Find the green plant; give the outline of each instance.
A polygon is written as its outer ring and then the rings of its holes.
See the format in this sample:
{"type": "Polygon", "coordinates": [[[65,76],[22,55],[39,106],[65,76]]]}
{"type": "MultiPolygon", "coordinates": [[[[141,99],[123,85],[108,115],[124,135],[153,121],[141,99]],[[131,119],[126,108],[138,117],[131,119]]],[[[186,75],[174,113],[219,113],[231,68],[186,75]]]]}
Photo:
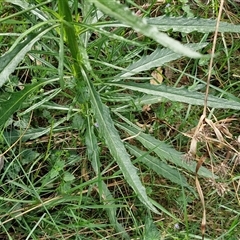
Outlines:
{"type": "MultiPolygon", "coordinates": [[[[168,85],[151,85],[147,74],[151,69],[180,59],[184,56],[208,61],[209,56],[196,52],[208,46],[204,34],[199,42],[182,44],[160,31],[169,31],[185,33],[196,31],[203,33],[214,32],[216,20],[164,16],[143,19],[136,16],[121,4],[109,0],[73,1],[12,1],[6,0],[3,4],[14,7],[8,15],[0,19],[0,24],[12,24],[17,38],[11,41],[8,51],[0,57],[0,83],[2,95],[0,123],[3,134],[2,145],[8,149],[5,153],[7,160],[1,182],[7,177],[12,181],[3,186],[4,192],[10,196],[7,211],[15,214],[8,217],[4,211],[3,225],[5,233],[11,235],[12,228],[8,223],[15,218],[20,225],[23,220],[24,229],[28,230],[28,238],[39,239],[41,234],[33,231],[38,228],[46,228],[47,236],[59,236],[63,239],[72,235],[78,237],[83,227],[87,227],[98,237],[103,239],[106,235],[95,230],[105,228],[107,224],[94,222],[94,217],[99,217],[103,214],[107,214],[110,225],[126,239],[130,238],[124,225],[118,220],[119,209],[126,208],[129,213],[134,215],[128,207],[129,198],[120,197],[111,190],[107,183],[121,178],[128,183],[130,195],[146,216],[146,223],[149,229],[154,229],[156,237],[161,236],[152,225],[151,215],[146,209],[158,215],[161,211],[178,222],[181,220],[148,196],[135,165],[144,166],[166,179],[196,196],[196,192],[188,182],[184,172],[193,175],[197,164],[184,162],[184,155],[168,143],[161,141],[147,133],[133,121],[131,115],[142,110],[143,105],[172,101],[191,105],[204,106],[204,93],[194,89],[204,89],[205,84],[200,78],[190,75],[194,82],[191,86],[179,87],[168,85]],[[40,141],[41,147],[34,146],[28,160],[21,147],[16,150],[15,143],[20,140],[22,144],[40,141]],[[79,208],[96,210],[100,208],[105,212],[92,213],[92,220],[84,213],[73,211],[79,208]],[[39,210],[32,218],[32,223],[24,219],[26,205],[29,212],[42,208],[44,213],[39,210]],[[19,21],[25,21],[29,28],[18,29],[19,21]],[[92,189],[99,195],[99,201],[97,204],[91,194],[92,189]],[[77,173],[80,169],[76,165],[93,171],[77,173]],[[61,148],[70,149],[73,144],[73,152],[57,151],[61,148]],[[114,173],[111,169],[116,162],[119,169],[114,173]],[[12,197],[7,188],[8,184],[14,189],[12,197]],[[79,157],[78,148],[84,148],[84,154],[79,157]],[[138,142],[133,144],[124,142],[132,139],[138,142]],[[136,157],[133,163],[129,154],[136,157]],[[55,210],[62,207],[61,213],[55,210]],[[141,41],[144,36],[149,40],[141,41]],[[66,230],[64,224],[71,227],[66,230]],[[43,140],[47,134],[47,141],[43,140]]],[[[208,108],[240,110],[240,100],[228,92],[211,85],[216,93],[208,96],[208,108]]],[[[240,32],[240,26],[221,22],[220,32],[240,32]]],[[[200,176],[217,179],[208,169],[202,167],[199,172],[200,176]]],[[[133,224],[138,221],[132,216],[133,224]]]]}

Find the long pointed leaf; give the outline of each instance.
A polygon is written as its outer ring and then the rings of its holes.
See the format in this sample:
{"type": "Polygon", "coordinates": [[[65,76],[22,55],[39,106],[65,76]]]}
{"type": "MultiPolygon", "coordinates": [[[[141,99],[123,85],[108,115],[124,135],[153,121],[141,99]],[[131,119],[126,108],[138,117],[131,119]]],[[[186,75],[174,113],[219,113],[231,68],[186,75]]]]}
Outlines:
{"type": "Polygon", "coordinates": [[[41,6],[42,5],[43,5],[47,4],[51,2],[51,0],[46,1],[34,6],[35,5],[30,4],[25,1],[15,0],[5,0],[5,2],[10,2],[8,3],[14,4],[22,8],[23,9],[27,10],[32,9],[31,12],[33,14],[39,18],[40,19],[47,22],[48,18],[45,14],[46,13],[44,13],[37,8],[41,6]]]}
{"type": "MultiPolygon", "coordinates": [[[[181,167],[187,169],[188,171],[195,172],[196,165],[197,163],[196,162],[192,162],[189,164],[184,161],[184,158],[182,153],[169,146],[169,145],[155,138],[148,134],[141,132],[136,128],[131,127],[126,125],[127,124],[121,124],[117,123],[116,125],[121,129],[127,132],[132,136],[135,136],[135,139],[141,142],[145,148],[146,147],[149,150],[155,152],[162,160],[166,160],[171,162],[176,165],[181,167]]],[[[206,177],[212,178],[213,177],[217,178],[217,176],[214,176],[211,171],[210,171],[203,167],[199,170],[199,175],[206,177]]]]}
{"type": "MultiPolygon", "coordinates": [[[[120,82],[116,83],[114,82],[109,83],[109,84],[141,92],[148,94],[166,98],[172,101],[186,103],[194,105],[198,105],[203,106],[204,102],[205,94],[194,91],[189,91],[188,89],[184,88],[179,88],[171,87],[164,85],[154,85],[143,83],[144,84],[138,83],[128,83],[120,82]]],[[[232,101],[225,99],[216,97],[209,94],[208,99],[208,106],[213,108],[226,109],[231,109],[240,110],[240,102],[232,101]]]]}
{"type": "MultiPolygon", "coordinates": [[[[157,48],[154,52],[149,55],[145,56],[144,56],[138,61],[132,64],[125,69],[126,70],[115,77],[118,78],[125,78],[133,75],[143,71],[146,71],[152,68],[162,66],[162,65],[177,59],[181,57],[183,55],[174,52],[169,49],[165,48],[157,48]]],[[[198,43],[196,44],[187,44],[185,45],[194,50],[198,50],[206,46],[209,43],[198,43]]]]}
{"type": "Polygon", "coordinates": [[[121,4],[113,0],[89,0],[92,2],[101,10],[105,13],[132,27],[135,31],[142,33],[144,35],[149,37],[153,39],[160,44],[170,49],[175,52],[191,58],[198,58],[202,57],[202,55],[181,44],[181,43],[171,38],[166,34],[159,31],[157,27],[149,24],[147,23],[146,19],[142,19],[133,14],[130,10],[121,4]]]}
{"type": "Polygon", "coordinates": [[[1,102],[0,107],[0,126],[4,124],[11,116],[16,110],[20,108],[20,107],[27,97],[40,87],[43,85],[56,81],[56,79],[51,79],[47,81],[41,81],[37,83],[30,84],[26,84],[24,87],[24,89],[18,92],[13,92],[10,96],[6,101],[1,102]]]}
{"type": "MultiPolygon", "coordinates": [[[[191,18],[181,17],[171,17],[164,15],[165,16],[161,16],[154,18],[147,19],[147,22],[152,25],[157,26],[160,31],[167,31],[171,29],[171,30],[179,32],[189,33],[195,31],[197,31],[203,33],[214,32],[216,27],[216,20],[214,19],[191,18]]],[[[240,25],[235,25],[230,23],[224,22],[220,22],[218,31],[221,32],[234,32],[239,33],[240,31],[240,25]]]]}
{"type": "Polygon", "coordinates": [[[194,191],[188,183],[185,177],[179,173],[180,172],[173,168],[163,161],[159,161],[161,160],[159,159],[148,154],[148,153],[141,150],[136,147],[129,144],[126,144],[126,146],[132,154],[138,158],[140,162],[144,164],[154,171],[159,175],[163,176],[164,178],[169,180],[181,186],[182,185],[192,190],[190,191],[194,191]]]}
{"type": "Polygon", "coordinates": [[[87,83],[89,88],[90,95],[92,106],[95,112],[95,116],[101,132],[112,155],[117,162],[126,180],[129,184],[134,190],[138,197],[142,202],[144,204],[155,213],[159,213],[155,207],[152,204],[148,198],[145,187],[143,186],[137,173],[136,169],[133,165],[121,139],[114,125],[108,109],[101,101],[100,97],[96,91],[92,83],[88,78],[85,72],[82,71],[83,76],[87,83]]]}
{"type": "Polygon", "coordinates": [[[0,107],[0,113],[1,111],[0,120],[0,126],[4,124],[11,116],[16,110],[20,108],[20,107],[27,97],[31,94],[41,86],[47,82],[42,81],[37,83],[26,85],[25,85],[24,89],[18,92],[16,92],[12,93],[9,99],[3,102],[1,102],[0,107]]]}
{"type": "Polygon", "coordinates": [[[0,58],[0,87],[7,81],[10,74],[14,71],[17,66],[22,60],[28,51],[30,51],[33,45],[44,35],[50,30],[56,26],[52,26],[36,34],[35,33],[29,34],[26,40],[20,43],[16,46],[10,51],[6,53],[2,56],[0,58]]]}

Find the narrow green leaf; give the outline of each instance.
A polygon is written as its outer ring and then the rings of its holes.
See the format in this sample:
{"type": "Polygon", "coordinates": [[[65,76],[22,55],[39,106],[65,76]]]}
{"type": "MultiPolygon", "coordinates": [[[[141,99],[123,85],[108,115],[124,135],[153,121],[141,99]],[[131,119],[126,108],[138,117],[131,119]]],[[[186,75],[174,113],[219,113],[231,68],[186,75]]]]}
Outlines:
{"type": "MultiPolygon", "coordinates": [[[[43,2],[39,3],[41,4],[36,5],[30,4],[25,1],[21,0],[5,0],[5,2],[10,2],[8,3],[14,4],[18,6],[27,11],[31,11],[31,13],[35,15],[37,17],[43,21],[47,21],[48,19],[48,17],[44,14],[46,13],[44,13],[37,8],[44,5],[46,5],[52,1],[50,0],[43,2]]],[[[23,10],[22,12],[24,12],[23,10]]]]}
{"type": "Polygon", "coordinates": [[[136,147],[126,143],[126,147],[129,149],[130,153],[137,157],[139,160],[141,162],[149,168],[156,172],[159,175],[163,176],[164,178],[169,180],[181,186],[183,185],[183,186],[193,190],[189,184],[184,176],[180,174],[177,170],[170,166],[165,162],[157,158],[152,156],[147,152],[143,151],[136,147]]]}
{"type": "Polygon", "coordinates": [[[48,79],[50,80],[42,81],[37,82],[39,83],[27,84],[25,85],[23,90],[17,92],[13,92],[7,100],[0,103],[0,112],[2,113],[0,116],[0,126],[6,123],[6,122],[16,110],[20,108],[22,104],[28,96],[38,89],[43,85],[45,85],[54,82],[59,79],[48,79]]]}
{"type": "MultiPolygon", "coordinates": [[[[134,136],[136,140],[140,141],[143,145],[145,147],[150,151],[151,151],[155,152],[160,159],[169,161],[178,166],[187,169],[188,171],[195,172],[197,162],[191,162],[190,164],[185,161],[184,162],[184,157],[182,153],[169,146],[169,145],[163,142],[162,142],[148,134],[141,132],[136,128],[128,126],[125,124],[116,123],[117,126],[121,129],[125,131],[132,136],[134,136]]],[[[201,167],[199,171],[199,175],[202,176],[210,178],[217,177],[212,174],[212,172],[203,167],[201,167]]]]}
{"type": "MultiPolygon", "coordinates": [[[[110,223],[111,223],[116,230],[118,232],[122,235],[124,239],[130,239],[130,238],[123,226],[118,222],[116,215],[116,207],[113,207],[116,205],[115,200],[108,188],[106,184],[100,179],[98,180],[99,194],[102,199],[104,204],[106,205],[113,206],[105,209],[108,215],[110,223]]],[[[92,166],[96,174],[100,178],[101,178],[100,173],[100,164],[98,148],[99,148],[97,141],[97,139],[94,133],[93,126],[89,123],[91,123],[90,118],[88,117],[86,133],[85,138],[87,149],[88,157],[91,161],[92,166]]]]}
{"type": "Polygon", "coordinates": [[[45,103],[50,101],[48,100],[50,100],[60,93],[63,90],[60,88],[56,88],[56,89],[49,91],[52,92],[48,95],[50,96],[47,96],[47,92],[45,92],[45,97],[40,101],[39,101],[31,106],[23,112],[22,112],[18,115],[21,116],[27,114],[29,112],[33,111],[33,110],[38,108],[44,104],[45,103]]]}
{"type": "Polygon", "coordinates": [[[128,25],[134,29],[134,30],[143,34],[144,35],[153,39],[160,44],[170,49],[175,52],[191,58],[198,58],[202,57],[202,55],[181,44],[181,43],[171,38],[166,34],[159,31],[157,27],[149,24],[147,23],[146,19],[142,19],[133,14],[128,8],[114,0],[89,0],[93,3],[101,10],[105,13],[128,25]]]}
{"type": "MultiPolygon", "coordinates": [[[[181,17],[171,17],[164,15],[165,16],[161,16],[154,18],[147,19],[147,22],[152,25],[157,26],[157,28],[161,31],[166,31],[170,30],[178,32],[191,33],[189,32],[197,31],[203,33],[205,33],[214,32],[216,28],[216,20],[214,19],[191,18],[181,17]]],[[[240,31],[240,25],[235,25],[230,23],[224,22],[220,22],[218,31],[221,32],[232,32],[239,33],[240,31]]]]}
{"type": "Polygon", "coordinates": [[[58,3],[59,9],[59,13],[60,15],[66,22],[63,21],[63,25],[66,39],[67,39],[67,43],[72,55],[73,59],[77,62],[78,59],[80,55],[79,52],[78,44],[76,40],[76,34],[74,26],[72,23],[72,15],[67,1],[65,1],[59,0],[58,3]]]}
{"type": "MultiPolygon", "coordinates": [[[[185,88],[177,88],[164,85],[163,84],[159,85],[153,85],[145,83],[130,83],[120,82],[116,83],[111,81],[110,85],[113,85],[132,90],[137,91],[156,96],[163,97],[172,101],[180,102],[189,104],[193,105],[197,105],[204,106],[204,102],[205,94],[194,91],[191,91],[185,88]]],[[[231,109],[240,110],[240,102],[232,101],[226,99],[220,98],[210,95],[208,97],[208,107],[223,109],[231,109]]]]}
{"type": "Polygon", "coordinates": [[[81,44],[77,42],[77,37],[75,29],[73,24],[72,17],[72,16],[69,5],[68,6],[68,1],[58,0],[59,13],[63,20],[62,21],[62,26],[61,26],[64,30],[64,37],[66,38],[66,42],[70,50],[73,60],[74,75],[75,75],[77,82],[77,88],[80,87],[81,83],[79,79],[81,78],[81,71],[80,64],[83,62],[81,61],[82,57],[81,54],[79,50],[79,44],[81,44]]]}
{"type": "Polygon", "coordinates": [[[142,110],[142,106],[145,105],[149,104],[153,104],[166,101],[166,99],[158,96],[150,95],[144,95],[140,97],[139,96],[136,100],[132,101],[134,102],[134,106],[135,106],[140,110],[142,110]]]}
{"type": "Polygon", "coordinates": [[[28,35],[26,40],[22,42],[17,45],[10,51],[6,53],[2,56],[0,58],[0,87],[7,81],[10,74],[14,71],[17,66],[22,60],[28,51],[30,51],[33,45],[44,35],[50,30],[56,26],[52,26],[36,34],[34,33],[28,35]]]}
{"type": "Polygon", "coordinates": [[[152,204],[147,196],[145,187],[143,186],[137,173],[136,169],[133,165],[127,152],[114,125],[108,109],[101,101],[100,97],[96,91],[92,83],[83,70],[82,72],[83,76],[88,85],[92,106],[93,111],[94,109],[96,119],[100,130],[112,155],[117,162],[126,180],[129,184],[134,190],[138,197],[142,202],[144,204],[155,213],[159,213],[155,207],[152,204]]]}
{"type": "Polygon", "coordinates": [[[57,131],[66,131],[66,129],[72,129],[72,127],[58,127],[62,124],[67,121],[68,121],[68,118],[66,117],[62,117],[64,118],[59,118],[59,120],[55,122],[49,127],[39,128],[41,127],[29,129],[26,133],[23,138],[25,141],[29,139],[33,140],[38,138],[49,133],[54,130],[57,131]]]}
{"type": "Polygon", "coordinates": [[[181,222],[182,220],[177,218],[177,217],[168,211],[163,207],[161,206],[163,205],[161,205],[152,199],[151,198],[151,202],[154,203],[152,204],[158,208],[164,213],[169,216],[173,219],[174,219],[178,222],[181,222]]]}
{"type": "Polygon", "coordinates": [[[1,102],[0,107],[0,113],[1,111],[0,120],[0,126],[1,126],[6,123],[6,122],[16,110],[20,108],[20,107],[24,101],[31,93],[37,89],[42,85],[43,85],[43,82],[27,85],[25,85],[24,89],[18,92],[16,92],[12,93],[9,99],[3,102],[1,102]]]}
{"type": "Polygon", "coordinates": [[[124,228],[122,224],[121,225],[117,219],[116,209],[117,211],[117,209],[114,197],[113,197],[106,184],[102,181],[101,182],[102,187],[101,185],[103,195],[105,202],[105,206],[109,206],[106,210],[110,222],[119,234],[120,235],[121,233],[122,238],[127,240],[131,238],[129,236],[128,234],[124,228]]]}
{"type": "Polygon", "coordinates": [[[97,176],[100,176],[100,166],[101,168],[99,157],[99,145],[98,147],[97,139],[95,135],[93,129],[93,125],[89,122],[91,122],[88,116],[87,121],[87,126],[86,130],[85,141],[87,148],[87,149],[88,158],[91,160],[92,166],[97,176]]]}
{"type": "MultiPolygon", "coordinates": [[[[152,68],[162,66],[162,65],[177,59],[181,57],[182,55],[174,52],[167,48],[157,48],[152,54],[145,56],[144,56],[139,60],[131,65],[127,67],[125,71],[116,76],[116,78],[125,78],[131,76],[140,72],[148,70],[152,68]]],[[[197,43],[195,44],[188,44],[184,45],[194,50],[198,50],[204,48],[209,43],[197,43]]]]}

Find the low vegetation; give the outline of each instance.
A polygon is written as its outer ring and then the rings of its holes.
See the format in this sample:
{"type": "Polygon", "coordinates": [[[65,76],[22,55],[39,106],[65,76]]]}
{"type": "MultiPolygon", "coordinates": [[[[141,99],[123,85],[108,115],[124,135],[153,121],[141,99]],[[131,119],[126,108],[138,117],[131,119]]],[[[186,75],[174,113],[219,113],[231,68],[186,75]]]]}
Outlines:
{"type": "Polygon", "coordinates": [[[171,1],[154,1],[74,0],[69,1],[61,0],[4,0],[0,6],[0,125],[1,129],[0,142],[1,149],[0,162],[1,173],[0,202],[1,239],[173,239],[240,239],[240,199],[239,195],[240,181],[240,129],[239,125],[240,95],[240,77],[239,64],[240,48],[239,1],[171,1]]]}

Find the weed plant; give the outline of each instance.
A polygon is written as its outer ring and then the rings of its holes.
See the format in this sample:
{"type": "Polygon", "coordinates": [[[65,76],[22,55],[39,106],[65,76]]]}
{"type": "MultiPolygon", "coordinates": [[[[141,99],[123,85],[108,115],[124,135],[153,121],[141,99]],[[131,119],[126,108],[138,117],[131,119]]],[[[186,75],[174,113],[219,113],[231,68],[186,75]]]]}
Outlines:
{"type": "Polygon", "coordinates": [[[195,177],[198,176],[204,198],[207,217],[205,239],[240,239],[239,182],[240,155],[239,150],[240,139],[239,116],[240,105],[239,70],[239,4],[235,1],[226,1],[219,28],[213,67],[208,70],[217,18],[220,10],[220,1],[208,1],[208,5],[200,1],[143,1],[83,0],[46,0],[4,0],[0,6],[0,109],[1,145],[0,166],[1,170],[0,181],[0,211],[0,239],[202,239],[200,227],[203,207],[195,185],[195,177]],[[196,128],[203,111],[209,70],[211,74],[207,105],[207,117],[196,138],[196,128]],[[186,159],[189,152],[196,140],[196,155],[186,159]],[[202,167],[196,173],[200,162],[202,167]]]}

